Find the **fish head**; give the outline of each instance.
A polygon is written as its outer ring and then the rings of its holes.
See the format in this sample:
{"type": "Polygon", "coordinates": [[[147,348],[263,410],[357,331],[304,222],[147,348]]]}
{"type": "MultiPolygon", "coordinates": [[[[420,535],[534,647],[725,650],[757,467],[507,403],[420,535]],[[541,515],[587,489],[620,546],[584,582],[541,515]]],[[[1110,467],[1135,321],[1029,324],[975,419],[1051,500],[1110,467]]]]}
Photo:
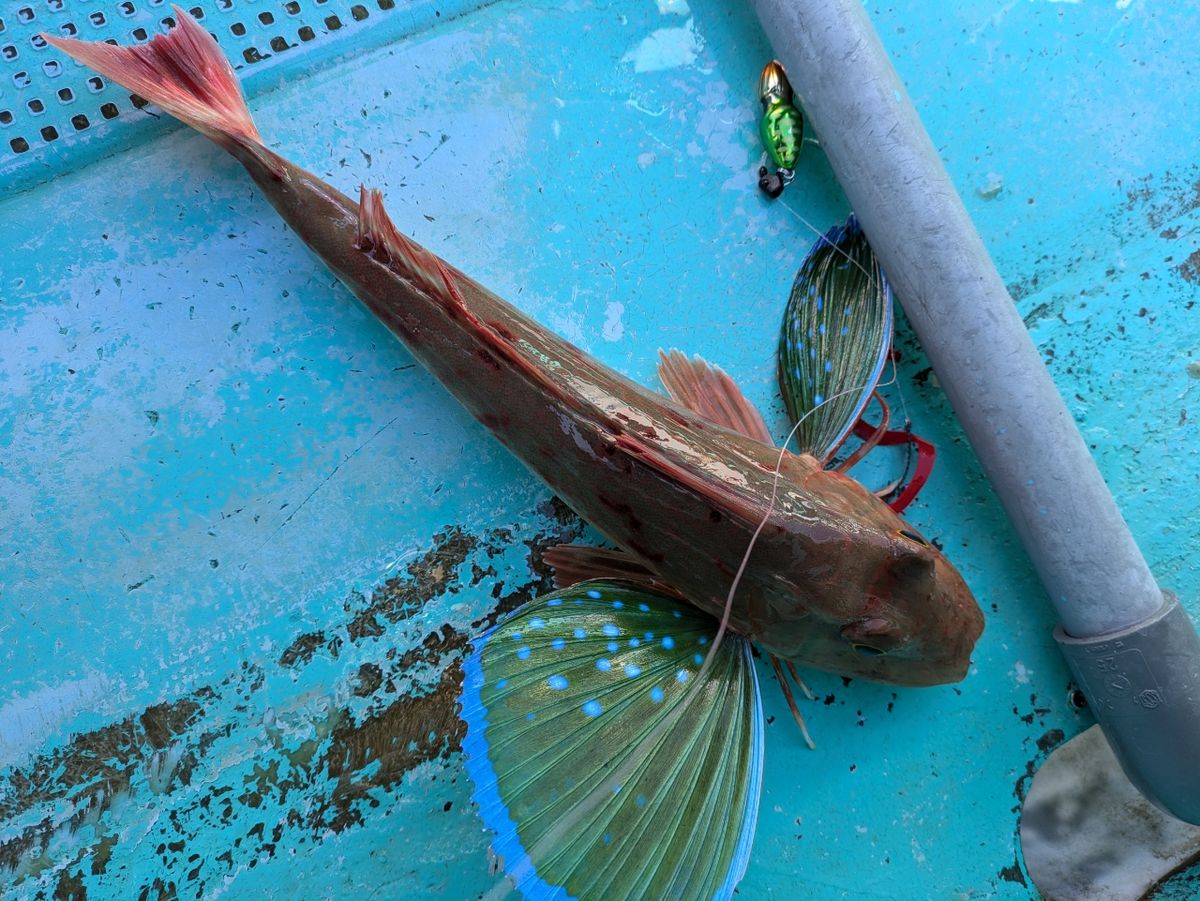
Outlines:
{"type": "MultiPolygon", "coordinates": [[[[924,686],[958,682],[967,674],[972,650],[984,627],[983,615],[964,579],[939,549],[858,483],[837,473],[824,472],[822,496],[837,515],[824,516],[816,531],[806,527],[804,549],[796,555],[797,564],[782,583],[792,590],[769,603],[773,623],[765,632],[779,635],[779,655],[803,664],[853,677],[899,685],[924,686]]],[[[763,642],[770,650],[775,643],[767,636],[763,642]]]]}
{"type": "Polygon", "coordinates": [[[973,649],[984,628],[983,614],[964,580],[947,558],[912,527],[902,523],[899,527],[876,535],[863,556],[861,575],[865,587],[860,606],[848,617],[843,615],[834,620],[841,658],[854,657],[847,665],[863,678],[902,685],[934,685],[961,681],[966,675],[973,649]]]}

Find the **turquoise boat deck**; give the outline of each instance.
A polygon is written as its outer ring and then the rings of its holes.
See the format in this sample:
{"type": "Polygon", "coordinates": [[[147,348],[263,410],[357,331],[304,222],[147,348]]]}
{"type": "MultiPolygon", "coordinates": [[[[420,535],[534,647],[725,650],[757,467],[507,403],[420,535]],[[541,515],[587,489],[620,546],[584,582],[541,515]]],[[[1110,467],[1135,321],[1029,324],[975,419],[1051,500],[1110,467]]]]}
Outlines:
{"type": "MultiPolygon", "coordinates": [[[[441,389],[278,220],[231,158],[41,45],[34,35],[73,24],[80,37],[136,39],[163,29],[162,0],[28,0],[0,10],[0,896],[18,898],[478,898],[502,891],[461,758],[456,702],[464,646],[488,614],[546,590],[545,547],[594,537],[441,389]]],[[[795,181],[775,203],[758,194],[757,74],[772,53],[749,8],[711,0],[545,4],[419,0],[196,0],[237,64],[267,143],[341,188],[380,187],[400,228],[622,373],[653,384],[659,347],[699,353],[730,371],[782,438],[787,429],[773,374],[776,331],[793,274],[816,234],[849,212],[816,142],[806,146],[795,181]]],[[[1136,0],[867,3],[871,16],[1158,580],[1197,615],[1200,564],[1200,309],[1200,166],[1195,159],[1199,11],[1136,0]]],[[[989,618],[966,681],[914,691],[805,672],[818,701],[801,705],[818,748],[805,748],[768,666],[759,661],[767,720],[765,785],[743,898],[1020,899],[1035,897],[1016,838],[1023,793],[1047,753],[1091,724],[1052,639],[1053,612],[905,322],[899,322],[897,379],[886,394],[938,448],[938,467],[908,517],[958,565],[989,618]]],[[[869,485],[888,482],[904,461],[884,451],[858,473],[869,485]]]]}

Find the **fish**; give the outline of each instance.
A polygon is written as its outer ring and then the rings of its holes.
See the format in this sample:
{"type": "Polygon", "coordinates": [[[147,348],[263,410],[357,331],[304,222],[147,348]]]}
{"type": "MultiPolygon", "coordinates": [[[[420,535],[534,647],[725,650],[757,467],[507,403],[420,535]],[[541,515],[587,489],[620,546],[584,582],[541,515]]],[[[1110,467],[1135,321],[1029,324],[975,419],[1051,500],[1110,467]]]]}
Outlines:
{"type": "Polygon", "coordinates": [[[745,871],[754,831],[763,762],[762,699],[751,650],[756,645],[773,659],[897,685],[933,685],[962,680],[984,622],[967,584],[943,555],[862,485],[805,454],[777,448],[762,418],[726,373],[699,358],[662,352],[659,370],[669,397],[619,374],[553,333],[402,232],[390,219],[379,191],[362,186],[355,200],[269,149],[253,121],[234,72],[210,33],[177,6],[175,28],[145,44],[126,47],[44,35],[49,43],[196,129],[236,158],[285,222],[474,417],[617,549],[560,546],[548,554],[560,588],[523,606],[475,640],[465,661],[461,713],[467,727],[463,748],[481,816],[510,880],[529,898],[728,898],[745,871]]]}

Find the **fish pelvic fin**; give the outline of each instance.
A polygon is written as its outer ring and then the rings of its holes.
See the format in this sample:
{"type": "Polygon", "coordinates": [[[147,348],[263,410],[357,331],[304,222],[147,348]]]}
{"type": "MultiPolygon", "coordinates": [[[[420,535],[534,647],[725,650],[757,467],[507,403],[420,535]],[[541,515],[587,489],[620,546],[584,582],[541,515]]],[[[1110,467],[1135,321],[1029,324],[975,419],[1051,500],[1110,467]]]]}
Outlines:
{"type": "Polygon", "coordinates": [[[231,151],[236,144],[262,145],[262,140],[248,110],[236,75],[212,35],[180,6],[173,6],[176,27],[145,44],[136,46],[117,46],[102,42],[89,42],[42,33],[42,37],[50,44],[83,64],[161,107],[165,111],[231,151]]]}
{"type": "Polygon", "coordinates": [[[381,192],[361,185],[360,194],[357,247],[414,284],[423,292],[453,309],[466,311],[466,305],[451,270],[439,257],[412,240],[398,230],[385,210],[381,192]]]}
{"type": "Polygon", "coordinates": [[[494,836],[493,848],[520,893],[527,899],[630,901],[646,898],[729,899],[745,871],[754,834],[761,787],[764,725],[757,676],[747,639],[731,635],[717,650],[710,668],[702,665],[717,629],[717,621],[683,602],[627,584],[591,580],[531,601],[473,643],[475,649],[465,662],[461,714],[468,728],[462,745],[481,817],[494,836]]]}

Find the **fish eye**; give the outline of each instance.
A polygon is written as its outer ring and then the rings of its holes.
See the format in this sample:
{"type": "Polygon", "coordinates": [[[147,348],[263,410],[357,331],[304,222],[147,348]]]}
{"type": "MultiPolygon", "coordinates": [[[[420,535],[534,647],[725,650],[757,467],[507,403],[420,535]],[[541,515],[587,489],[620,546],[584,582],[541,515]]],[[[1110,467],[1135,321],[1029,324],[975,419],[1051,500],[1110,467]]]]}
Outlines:
{"type": "Polygon", "coordinates": [[[878,657],[897,649],[904,644],[904,636],[890,622],[877,616],[845,624],[840,631],[841,639],[846,641],[855,652],[865,657],[878,657]]]}
{"type": "Polygon", "coordinates": [[[876,657],[884,655],[887,651],[862,643],[852,643],[851,648],[862,656],[871,657],[876,657]]]}
{"type": "Polygon", "coordinates": [[[928,542],[921,536],[912,530],[906,529],[897,529],[897,534],[921,546],[927,546],[928,542]]]}

